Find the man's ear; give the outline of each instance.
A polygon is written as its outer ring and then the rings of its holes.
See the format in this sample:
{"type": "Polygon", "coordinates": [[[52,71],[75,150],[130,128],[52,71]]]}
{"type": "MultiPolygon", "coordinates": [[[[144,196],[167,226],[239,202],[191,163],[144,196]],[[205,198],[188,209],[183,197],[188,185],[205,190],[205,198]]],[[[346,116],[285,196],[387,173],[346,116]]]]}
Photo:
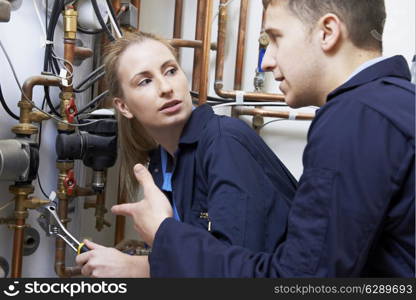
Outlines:
{"type": "Polygon", "coordinates": [[[113,100],[114,107],[124,116],[129,119],[133,118],[133,114],[130,111],[127,105],[123,99],[116,97],[113,100]]]}
{"type": "Polygon", "coordinates": [[[330,52],[339,46],[341,41],[342,35],[342,23],[338,16],[334,14],[330,13],[322,17],[318,22],[319,41],[321,46],[321,49],[325,52],[330,52]]]}

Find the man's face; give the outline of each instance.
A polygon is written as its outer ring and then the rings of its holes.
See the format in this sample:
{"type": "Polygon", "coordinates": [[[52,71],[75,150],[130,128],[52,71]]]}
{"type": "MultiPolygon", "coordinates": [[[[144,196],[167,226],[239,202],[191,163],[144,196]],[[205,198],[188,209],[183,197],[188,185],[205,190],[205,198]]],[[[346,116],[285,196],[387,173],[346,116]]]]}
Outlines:
{"type": "Polygon", "coordinates": [[[286,101],[289,106],[295,108],[313,105],[318,105],[319,101],[317,94],[319,82],[319,70],[318,63],[320,55],[318,46],[314,41],[312,37],[313,33],[301,21],[298,17],[293,14],[287,5],[285,0],[274,2],[267,7],[265,18],[265,31],[269,36],[270,42],[265,55],[262,66],[264,70],[272,72],[276,81],[281,81],[280,88],[286,97],[286,101]]]}

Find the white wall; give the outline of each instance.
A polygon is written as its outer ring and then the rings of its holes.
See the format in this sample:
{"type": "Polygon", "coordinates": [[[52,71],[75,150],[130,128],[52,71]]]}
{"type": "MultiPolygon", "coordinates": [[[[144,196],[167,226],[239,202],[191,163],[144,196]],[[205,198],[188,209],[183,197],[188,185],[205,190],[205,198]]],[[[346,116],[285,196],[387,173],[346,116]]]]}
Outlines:
{"type": "MultiPolygon", "coordinates": [[[[30,76],[39,74],[43,65],[43,49],[39,46],[41,34],[40,26],[34,11],[32,1],[26,0],[18,11],[13,12],[10,23],[0,23],[0,39],[9,52],[21,83],[30,76]]],[[[386,0],[388,15],[384,40],[385,46],[384,56],[403,54],[409,62],[415,52],[415,0],[386,0]]],[[[302,174],[302,153],[305,145],[309,122],[283,121],[269,126],[262,131],[262,135],[271,148],[276,152],[297,178],[302,174]]],[[[173,27],[174,0],[142,0],[140,28],[144,31],[151,31],[168,38],[172,37],[173,27]]],[[[247,49],[243,74],[243,86],[245,91],[252,91],[254,72],[257,62],[257,51],[262,9],[261,0],[251,0],[247,33],[247,49]]],[[[24,258],[23,269],[23,277],[55,277],[53,268],[54,256],[54,240],[46,238],[41,232],[42,239],[41,246],[35,254],[24,258]]],[[[44,189],[48,192],[56,188],[56,176],[54,144],[55,140],[55,122],[45,122],[41,151],[41,165],[39,171],[44,189]]],[[[77,237],[93,237],[95,241],[108,245],[112,245],[114,226],[99,233],[94,230],[94,210],[83,211],[83,200],[74,201],[75,211],[70,227],[77,237]]],[[[233,0],[229,6],[229,16],[228,35],[224,79],[225,88],[231,90],[233,83],[237,32],[240,0],[233,0]]],[[[16,105],[20,95],[3,55],[0,52],[0,80],[4,95],[14,112],[18,112],[16,105]]],[[[196,0],[185,0],[183,27],[183,39],[194,39],[196,6],[196,0]]],[[[11,259],[13,232],[5,226],[0,226],[0,256],[11,259]]],[[[3,109],[0,109],[0,139],[13,138],[10,128],[17,123],[6,115],[3,109]]],[[[192,72],[192,64],[193,50],[182,49],[182,65],[190,78],[192,72]]],[[[0,182],[0,191],[4,197],[0,201],[0,207],[13,197],[8,191],[9,182],[0,182]]],[[[77,69],[75,81],[79,81],[91,69],[91,59],[77,69]]],[[[62,22],[58,24],[55,40],[58,55],[62,55],[62,22]]],[[[215,52],[212,52],[209,94],[215,96],[212,85],[214,76],[215,52]]],[[[271,93],[277,91],[277,85],[269,75],[265,89],[271,93]]],[[[115,200],[116,188],[108,189],[108,209],[115,200]]],[[[117,181],[117,173],[114,168],[110,172],[108,181],[111,186],[115,186],[117,181]]],[[[37,88],[34,93],[34,101],[40,105],[43,95],[41,88],[37,88]]],[[[37,214],[31,210],[28,222],[37,228],[35,220],[37,214]]],[[[129,220],[127,237],[137,238],[129,220]]],[[[0,218],[12,214],[13,206],[0,212],[0,218]]],[[[87,47],[91,47],[92,41],[89,36],[81,36],[87,47]]],[[[71,250],[67,250],[68,265],[72,264],[74,255],[71,250]]],[[[217,20],[213,24],[213,41],[216,40],[217,20]]],[[[81,103],[89,100],[86,95],[77,98],[81,103]]],[[[35,196],[42,197],[37,184],[33,183],[36,187],[35,196]]],[[[114,218],[109,212],[106,217],[114,224],[114,218]]],[[[78,172],[81,179],[85,177],[85,172],[78,172]]],[[[214,1],[216,14],[219,1],[214,1]]],[[[56,100],[57,90],[52,93],[56,100]]],[[[35,0],[40,4],[43,0],[35,0]]],[[[250,122],[250,117],[244,119],[250,122]]]]}

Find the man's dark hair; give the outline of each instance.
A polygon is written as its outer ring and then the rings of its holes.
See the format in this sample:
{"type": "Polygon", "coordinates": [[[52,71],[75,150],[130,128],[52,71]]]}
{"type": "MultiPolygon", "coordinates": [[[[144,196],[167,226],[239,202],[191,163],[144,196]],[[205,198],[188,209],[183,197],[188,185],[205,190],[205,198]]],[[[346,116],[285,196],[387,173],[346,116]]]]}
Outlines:
{"type": "Polygon", "coordinates": [[[385,4],[384,0],[263,0],[263,4],[265,9],[271,4],[280,1],[286,2],[291,12],[295,15],[305,24],[310,27],[314,26],[318,22],[321,17],[328,13],[332,13],[338,16],[345,24],[349,33],[349,37],[353,44],[357,47],[369,50],[382,50],[382,38],[386,16],[385,4]]]}

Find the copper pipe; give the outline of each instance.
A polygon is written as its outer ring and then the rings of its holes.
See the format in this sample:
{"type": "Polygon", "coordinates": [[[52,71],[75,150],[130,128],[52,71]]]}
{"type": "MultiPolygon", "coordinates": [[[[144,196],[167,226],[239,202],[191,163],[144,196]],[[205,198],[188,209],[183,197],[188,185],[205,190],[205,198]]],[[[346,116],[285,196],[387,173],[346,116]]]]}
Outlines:
{"type": "MultiPolygon", "coordinates": [[[[61,84],[61,79],[58,77],[54,76],[40,75],[36,75],[38,76],[33,76],[28,78],[24,83],[22,87],[23,92],[26,97],[31,100],[32,100],[33,94],[33,88],[36,86],[60,86],[61,84]]],[[[26,99],[22,94],[22,100],[26,99]]]]}
{"type": "Polygon", "coordinates": [[[211,25],[213,4],[213,0],[206,0],[204,3],[204,12],[205,10],[204,23],[203,41],[202,62],[200,75],[199,96],[199,105],[206,103],[208,94],[208,87],[209,69],[210,57],[211,35],[211,25]]]}
{"type": "Polygon", "coordinates": [[[119,11],[121,7],[121,1],[119,0],[112,0],[111,3],[112,1],[112,5],[115,13],[117,14],[119,11]]]}
{"type": "MultiPolygon", "coordinates": [[[[239,115],[260,116],[265,117],[280,118],[289,119],[291,114],[289,111],[274,111],[254,108],[236,107],[235,108],[235,112],[239,115]]],[[[312,120],[315,118],[315,114],[309,113],[296,113],[296,117],[295,120],[312,120]]]]}
{"type": "Polygon", "coordinates": [[[248,0],[241,0],[240,7],[240,16],[238,33],[237,48],[236,62],[235,73],[234,86],[234,90],[241,90],[242,86],[242,81],[244,61],[245,48],[246,32],[247,22],[248,0]]]}
{"type": "MultiPolygon", "coordinates": [[[[229,1],[226,0],[220,0],[220,4],[218,20],[217,52],[216,65],[215,78],[214,89],[217,95],[221,97],[226,98],[236,99],[236,91],[227,91],[223,90],[223,73],[224,69],[225,49],[226,28],[227,24],[227,9],[225,4],[229,1]]],[[[244,94],[244,99],[250,101],[273,102],[284,102],[284,95],[280,94],[264,93],[253,93],[249,92],[244,94]]],[[[236,70],[242,72],[242,71],[243,70],[236,70]]]]}
{"type": "MultiPolygon", "coordinates": [[[[60,97],[61,114],[64,120],[68,121],[68,116],[65,109],[69,108],[74,98],[72,83],[73,71],[71,64],[73,64],[75,56],[75,44],[77,29],[77,11],[71,7],[67,7],[64,12],[64,59],[67,61],[66,66],[72,73],[67,75],[68,86],[63,87],[60,97]]],[[[58,171],[57,194],[59,200],[58,211],[58,215],[63,225],[66,226],[69,221],[67,218],[68,212],[68,197],[69,197],[65,182],[69,172],[73,170],[74,166],[74,161],[64,162],[58,161],[56,165],[58,171]]],[[[80,268],[76,267],[66,267],[65,263],[66,249],[66,243],[60,237],[56,238],[55,259],[55,272],[60,277],[69,277],[80,274],[80,268]]],[[[58,124],[58,130],[70,132],[76,130],[69,125],[63,124],[58,124]]]]}
{"type": "Polygon", "coordinates": [[[132,4],[137,8],[137,18],[138,30],[140,26],[140,12],[141,4],[141,0],[132,0],[132,4]]]}
{"type": "MultiPolygon", "coordinates": [[[[202,53],[200,49],[195,49],[194,54],[193,74],[192,77],[192,90],[195,91],[199,91],[201,64],[201,55],[202,53]]],[[[195,38],[196,41],[201,41],[203,36],[203,23],[204,15],[205,13],[203,3],[205,2],[202,0],[198,0],[197,7],[196,25],[195,38]]]]}
{"type": "MultiPolygon", "coordinates": [[[[57,195],[59,199],[58,211],[58,215],[63,225],[66,226],[69,221],[68,216],[68,200],[69,196],[65,184],[65,180],[67,177],[67,172],[74,169],[74,161],[65,162],[63,161],[56,164],[59,171],[58,178],[57,191],[57,195]]],[[[60,277],[67,277],[76,276],[81,274],[79,267],[65,267],[66,243],[60,238],[56,238],[55,265],[55,270],[56,274],[60,277]]]]}
{"type": "MultiPolygon", "coordinates": [[[[120,243],[124,238],[125,226],[126,220],[125,216],[117,215],[116,217],[115,232],[115,236],[114,245],[116,245],[120,243]]],[[[118,194],[117,203],[118,204],[122,204],[127,203],[127,191],[125,185],[123,180],[122,182],[122,167],[120,166],[119,170],[118,191],[117,196],[118,194]]]]}
{"type": "MultiPolygon", "coordinates": [[[[168,40],[168,41],[173,47],[177,47],[177,48],[181,47],[192,48],[198,48],[198,49],[202,48],[202,41],[192,40],[174,39],[168,40]]],[[[212,50],[216,50],[217,48],[217,47],[216,43],[211,43],[210,49],[212,50]]]]}
{"type": "Polygon", "coordinates": [[[92,56],[93,55],[93,51],[91,49],[84,47],[80,47],[76,46],[74,52],[75,58],[77,58],[83,60],[88,58],[92,56]]]}
{"type": "MultiPolygon", "coordinates": [[[[65,60],[73,64],[75,57],[75,40],[69,39],[64,39],[64,56],[65,60]]],[[[65,92],[71,92],[73,91],[72,82],[72,76],[71,77],[69,73],[67,76],[68,86],[64,86],[62,90],[65,92]]],[[[72,65],[69,64],[65,62],[65,65],[67,69],[72,75],[74,71],[72,65]]]]}
{"type": "Polygon", "coordinates": [[[106,221],[104,217],[107,212],[107,210],[105,206],[105,191],[96,194],[95,212],[96,222],[96,227],[97,231],[101,231],[104,227],[105,226],[111,226],[111,224],[107,221],[106,221]]]}
{"type": "Polygon", "coordinates": [[[15,224],[13,244],[13,253],[11,271],[11,278],[20,278],[21,276],[22,270],[23,248],[23,243],[25,223],[25,219],[17,219],[15,224]]]}
{"type": "Polygon", "coordinates": [[[27,207],[25,207],[25,203],[28,199],[29,194],[33,193],[34,189],[33,185],[26,185],[22,186],[14,185],[9,187],[10,192],[14,194],[15,207],[14,214],[15,219],[15,223],[10,225],[10,227],[14,228],[13,251],[11,270],[11,278],[17,278],[21,277],[22,270],[23,250],[23,246],[24,230],[26,226],[25,221],[28,216],[27,207]]]}
{"type": "Polygon", "coordinates": [[[36,134],[38,131],[38,127],[30,123],[44,120],[49,118],[48,116],[40,112],[32,112],[33,106],[31,101],[33,96],[33,91],[34,87],[39,85],[46,86],[61,86],[61,79],[54,76],[50,76],[40,75],[28,78],[24,83],[22,89],[23,93],[22,94],[21,99],[18,104],[20,109],[19,124],[12,128],[12,132],[23,135],[27,135],[36,134]]]}
{"type": "Polygon", "coordinates": [[[175,3],[175,10],[174,23],[173,38],[176,39],[180,39],[182,35],[182,22],[183,4],[183,0],[176,0],[175,3]]]}

